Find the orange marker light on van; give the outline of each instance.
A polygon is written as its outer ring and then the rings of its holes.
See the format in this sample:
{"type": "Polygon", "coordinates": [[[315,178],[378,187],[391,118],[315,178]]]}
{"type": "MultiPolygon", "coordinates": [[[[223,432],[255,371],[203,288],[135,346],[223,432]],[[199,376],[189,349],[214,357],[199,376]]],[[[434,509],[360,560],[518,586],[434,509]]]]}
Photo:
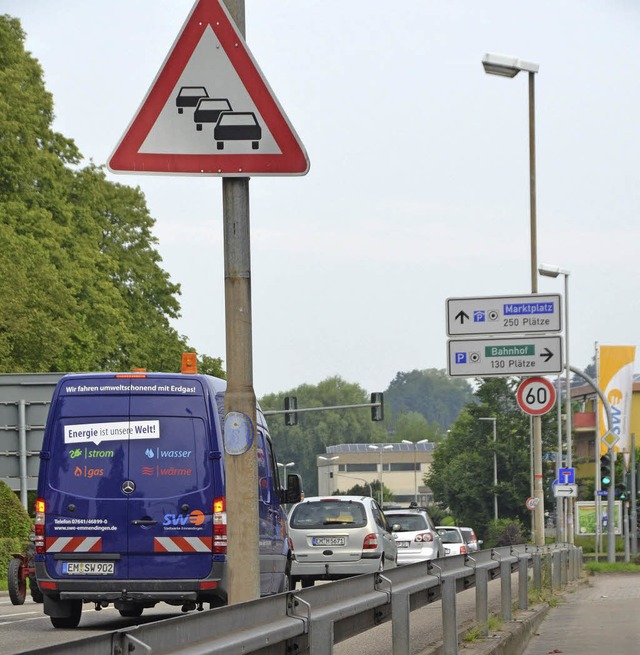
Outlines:
{"type": "Polygon", "coordinates": [[[181,370],[182,374],[197,374],[197,357],[196,353],[183,353],[182,355],[181,370]]]}

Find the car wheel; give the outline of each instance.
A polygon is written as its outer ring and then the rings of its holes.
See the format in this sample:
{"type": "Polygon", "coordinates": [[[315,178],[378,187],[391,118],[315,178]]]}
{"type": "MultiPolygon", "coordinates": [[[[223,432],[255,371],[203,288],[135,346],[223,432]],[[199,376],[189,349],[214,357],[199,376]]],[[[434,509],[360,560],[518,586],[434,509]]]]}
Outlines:
{"type": "Polygon", "coordinates": [[[303,576],[301,579],[301,584],[302,588],[306,588],[315,586],[314,585],[314,579],[309,577],[303,576]]]}
{"type": "Polygon", "coordinates": [[[119,610],[120,615],[124,618],[135,618],[140,617],[143,613],[143,606],[135,606],[128,608],[119,610]]]}
{"type": "Polygon", "coordinates": [[[60,617],[56,617],[50,616],[51,624],[56,628],[71,629],[76,628],[79,624],[82,612],[82,601],[80,600],[70,602],[70,612],[68,616],[60,617]]]}
{"type": "Polygon", "coordinates": [[[21,605],[24,603],[26,595],[26,582],[22,577],[22,570],[23,562],[17,558],[13,558],[9,561],[8,570],[8,588],[10,599],[13,605],[21,605]]]}
{"type": "Polygon", "coordinates": [[[29,574],[29,583],[30,591],[32,599],[35,603],[43,603],[43,595],[38,585],[37,580],[34,574],[29,574]]]}

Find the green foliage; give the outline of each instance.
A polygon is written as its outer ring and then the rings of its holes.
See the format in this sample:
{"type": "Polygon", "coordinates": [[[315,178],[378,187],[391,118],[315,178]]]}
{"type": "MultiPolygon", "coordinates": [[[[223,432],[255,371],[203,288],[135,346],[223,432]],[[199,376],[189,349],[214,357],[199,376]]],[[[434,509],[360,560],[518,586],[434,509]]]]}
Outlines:
{"type": "Polygon", "coordinates": [[[601,561],[597,562],[584,562],[584,569],[592,573],[599,573],[630,572],[636,572],[640,571],[640,564],[629,562],[628,563],[622,562],[618,562],[610,563],[601,561]]]}
{"type": "MultiPolygon", "coordinates": [[[[301,474],[306,497],[317,495],[317,479],[316,456],[326,452],[326,446],[345,443],[368,443],[385,442],[387,438],[386,432],[380,423],[371,421],[369,408],[365,408],[333,410],[300,413],[298,425],[289,427],[284,425],[284,416],[277,415],[269,419],[269,426],[279,460],[283,462],[293,461],[297,464],[289,470],[301,474]]],[[[265,410],[280,410],[284,408],[284,397],[289,396],[297,396],[299,408],[322,407],[368,403],[369,395],[357,384],[349,383],[338,377],[330,377],[316,385],[305,384],[287,391],[268,395],[260,399],[260,405],[265,410]]]]}
{"type": "MultiPolygon", "coordinates": [[[[375,480],[369,485],[363,485],[357,484],[346,490],[347,491],[336,490],[333,495],[351,495],[368,496],[370,495],[379,502],[380,496],[380,480],[375,480]]],[[[394,499],[393,491],[383,484],[382,485],[382,499],[383,505],[389,503],[393,503],[394,499]]]]}
{"type": "Polygon", "coordinates": [[[7,581],[7,568],[13,553],[23,553],[27,545],[32,525],[32,521],[16,495],[4,482],[0,481],[0,536],[0,579],[7,581]]]}
{"type": "Polygon", "coordinates": [[[519,520],[505,519],[492,520],[487,529],[483,547],[487,548],[511,545],[522,544],[527,542],[529,538],[528,530],[525,527],[519,520]]]}
{"type": "MultiPolygon", "coordinates": [[[[450,378],[445,370],[427,369],[398,373],[385,393],[385,411],[390,418],[390,424],[393,429],[400,415],[412,412],[422,415],[429,425],[436,425],[440,427],[439,436],[443,436],[445,432],[457,418],[462,408],[473,400],[473,391],[466,380],[450,378]]],[[[435,435],[422,434],[420,438],[428,438],[435,441],[435,435]]]]}
{"type": "Polygon", "coordinates": [[[121,370],[141,367],[150,370],[179,371],[181,353],[191,348],[169,323],[180,315],[179,285],[171,283],[168,274],[163,270],[152,231],[154,223],[141,190],[108,181],[103,170],[91,164],[81,168],[82,157],[73,141],[52,130],[53,100],[45,88],[41,65],[24,49],[24,34],[17,19],[0,15],[0,278],[11,283],[0,284],[0,368],[3,372],[121,370]]]}
{"type": "Polygon", "coordinates": [[[198,357],[197,369],[199,373],[213,376],[222,379],[226,379],[226,373],[222,366],[222,359],[212,357],[205,355],[198,357]]]}
{"type": "MultiPolygon", "coordinates": [[[[431,469],[424,482],[432,489],[437,504],[449,510],[459,524],[472,526],[480,538],[485,538],[486,528],[493,519],[493,494],[498,494],[499,517],[519,520],[524,525],[530,520],[529,512],[525,507],[525,502],[530,493],[530,418],[519,409],[515,396],[518,380],[511,378],[483,379],[475,394],[475,402],[469,403],[452,426],[447,436],[436,448],[431,469]],[[496,417],[496,441],[494,445],[492,423],[478,419],[496,417]],[[494,487],[493,464],[495,452],[498,470],[498,485],[494,487]]],[[[545,415],[542,422],[544,452],[554,452],[557,439],[555,416],[545,415]]],[[[552,504],[551,483],[555,476],[553,461],[546,461],[543,486],[549,495],[545,502],[552,504]]]]}

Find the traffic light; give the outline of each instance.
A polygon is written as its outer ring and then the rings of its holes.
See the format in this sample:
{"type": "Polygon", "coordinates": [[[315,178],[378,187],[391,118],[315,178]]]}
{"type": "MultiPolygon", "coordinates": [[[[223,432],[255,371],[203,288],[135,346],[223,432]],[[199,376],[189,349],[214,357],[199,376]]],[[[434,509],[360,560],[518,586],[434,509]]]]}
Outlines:
{"type": "Polygon", "coordinates": [[[370,399],[372,404],[371,411],[371,421],[381,421],[384,419],[383,392],[375,392],[371,394],[370,399]]]}
{"type": "Polygon", "coordinates": [[[612,478],[612,459],[610,454],[605,454],[600,457],[600,472],[601,488],[606,488],[611,484],[612,478]]]}
{"type": "Polygon", "coordinates": [[[620,500],[626,500],[628,497],[628,492],[627,488],[626,479],[624,481],[616,484],[615,487],[615,497],[620,500]]]}
{"type": "Polygon", "coordinates": [[[298,415],[297,411],[292,411],[290,412],[286,410],[297,410],[297,397],[292,396],[284,398],[285,418],[285,426],[292,426],[297,425],[298,421],[298,415]]]}

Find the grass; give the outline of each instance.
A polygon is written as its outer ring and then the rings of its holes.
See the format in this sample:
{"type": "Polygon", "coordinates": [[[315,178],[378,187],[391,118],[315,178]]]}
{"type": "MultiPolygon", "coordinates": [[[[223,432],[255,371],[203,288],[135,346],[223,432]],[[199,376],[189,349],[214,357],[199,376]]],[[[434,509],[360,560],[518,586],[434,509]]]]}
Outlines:
{"type": "Polygon", "coordinates": [[[583,569],[592,573],[630,572],[640,572],[640,565],[635,563],[613,562],[615,563],[588,561],[590,562],[584,562],[583,569]]]}
{"type": "MultiPolygon", "coordinates": [[[[463,638],[463,641],[469,643],[474,642],[480,638],[484,637],[482,627],[479,623],[474,623],[466,632],[463,638]]],[[[497,632],[503,629],[504,620],[500,616],[494,615],[489,615],[487,623],[488,632],[497,632]]]]}

